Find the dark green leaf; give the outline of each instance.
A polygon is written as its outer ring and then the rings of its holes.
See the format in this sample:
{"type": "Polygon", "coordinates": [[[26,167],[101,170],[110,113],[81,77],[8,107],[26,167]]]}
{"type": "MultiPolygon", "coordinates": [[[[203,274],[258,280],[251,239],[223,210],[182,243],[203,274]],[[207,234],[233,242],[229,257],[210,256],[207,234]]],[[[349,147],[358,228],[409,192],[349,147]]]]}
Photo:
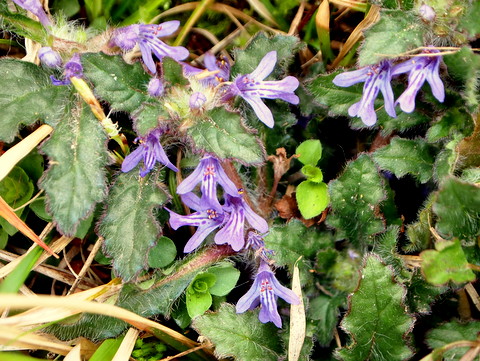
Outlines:
{"type": "MultiPolygon", "coordinates": [[[[472,341],[476,341],[478,336],[478,330],[480,330],[480,321],[470,321],[467,323],[461,323],[457,321],[451,321],[453,322],[446,323],[430,331],[427,337],[427,342],[431,349],[439,348],[451,343],[464,340],[472,341]]],[[[457,347],[443,353],[443,360],[448,361],[459,361],[464,354],[468,351],[469,347],[457,347]]]]}
{"type": "Polygon", "coordinates": [[[460,243],[457,239],[456,241],[437,241],[435,245],[436,250],[426,250],[421,253],[422,263],[422,271],[427,281],[435,285],[441,285],[451,281],[458,283],[462,283],[472,281],[475,279],[475,275],[469,266],[460,243]]]}
{"type": "Polygon", "coordinates": [[[91,112],[88,106],[80,104],[78,108],[73,110],[71,116],[59,123],[51,137],[44,145],[42,149],[50,159],[50,166],[40,182],[40,187],[45,190],[47,197],[48,210],[53,216],[58,228],[63,234],[74,235],[79,221],[87,216],[93,209],[96,203],[102,200],[105,194],[106,180],[104,167],[108,164],[107,148],[105,143],[107,138],[103,129],[91,112]]]}
{"type": "Polygon", "coordinates": [[[2,110],[2,125],[0,128],[0,140],[7,142],[11,142],[18,133],[20,125],[30,125],[39,120],[54,126],[64,110],[66,99],[70,92],[69,87],[59,86],[53,86],[47,73],[39,67],[31,63],[13,59],[4,58],[0,60],[0,65],[2,69],[2,76],[0,79],[0,107],[2,110]]]}
{"type": "Polygon", "coordinates": [[[127,64],[120,56],[111,56],[101,53],[95,54],[94,53],[82,55],[82,62],[85,77],[91,81],[95,87],[95,93],[102,99],[108,102],[112,110],[132,112],[138,108],[144,102],[151,100],[147,92],[147,88],[150,77],[143,69],[139,62],[132,65],[127,64]]]}
{"type": "Polygon", "coordinates": [[[210,153],[214,153],[218,158],[233,158],[245,163],[252,164],[257,164],[262,162],[264,158],[264,152],[257,138],[248,130],[242,125],[240,114],[230,112],[223,108],[215,108],[207,114],[207,118],[199,120],[195,125],[188,129],[188,134],[192,137],[197,148],[210,153]]]}
{"type": "Polygon", "coordinates": [[[258,321],[258,311],[248,311],[243,314],[236,314],[233,306],[229,304],[223,304],[217,312],[213,313],[208,313],[193,320],[193,328],[201,335],[208,338],[215,345],[215,355],[219,358],[232,357],[239,361],[250,361],[254,360],[271,361],[278,361],[282,350],[276,327],[271,323],[263,324],[258,321]]]}
{"type": "Polygon", "coordinates": [[[50,223],[53,219],[51,215],[47,213],[46,208],[46,198],[44,197],[39,197],[33,202],[29,204],[29,208],[41,219],[50,223]]]}
{"type": "Polygon", "coordinates": [[[177,252],[175,244],[170,238],[163,236],[158,239],[157,244],[151,249],[148,255],[148,265],[153,268],[162,268],[167,266],[172,263],[175,259],[177,252]]]}
{"type": "Polygon", "coordinates": [[[183,66],[173,59],[169,57],[165,57],[162,59],[163,79],[164,81],[172,86],[185,86],[189,84],[189,82],[183,75],[183,66]]]}
{"type": "Polygon", "coordinates": [[[216,281],[214,285],[210,287],[210,294],[217,296],[226,296],[235,286],[240,276],[240,272],[230,263],[223,263],[212,267],[208,269],[208,273],[215,275],[216,281]]]}
{"type": "Polygon", "coordinates": [[[432,177],[434,160],[432,147],[427,143],[421,139],[412,140],[396,137],[392,139],[390,144],[376,151],[373,156],[376,163],[383,169],[391,172],[400,178],[407,174],[415,176],[420,182],[425,183],[432,177]]]}
{"type": "MultiPolygon", "coordinates": [[[[465,100],[467,105],[472,112],[476,110],[480,101],[478,90],[480,82],[480,55],[474,54],[471,48],[464,47],[458,52],[444,57],[445,64],[447,65],[449,75],[460,82],[461,86],[464,87],[464,91],[462,95],[465,100]]],[[[475,21],[479,22],[477,16],[475,21]]],[[[478,9],[478,4],[476,6],[478,9]]]]}
{"type": "Polygon", "coordinates": [[[427,140],[430,142],[435,142],[443,138],[450,136],[455,133],[459,132],[464,134],[465,136],[471,134],[473,127],[472,117],[461,108],[453,107],[455,108],[448,109],[446,113],[442,116],[440,120],[432,125],[427,132],[427,140]]]}
{"type": "Polygon", "coordinates": [[[331,297],[324,294],[313,299],[309,304],[308,317],[314,321],[315,333],[317,339],[321,345],[326,346],[331,342],[338,319],[340,313],[339,308],[345,301],[345,297],[341,296],[331,297]]]}
{"type": "Polygon", "coordinates": [[[140,271],[146,269],[149,249],[154,246],[161,231],[159,226],[153,214],[153,208],[161,206],[167,199],[165,192],[159,188],[155,177],[155,173],[151,173],[143,178],[138,176],[138,167],[127,173],[121,173],[112,187],[107,202],[107,211],[99,226],[99,234],[105,238],[104,252],[113,258],[113,266],[116,273],[126,281],[133,280],[140,271]]]}
{"type": "Polygon", "coordinates": [[[314,229],[310,229],[306,227],[299,220],[293,220],[284,226],[279,226],[275,225],[271,227],[269,233],[265,238],[266,248],[275,251],[275,257],[276,265],[293,267],[293,265],[297,260],[301,256],[308,258],[312,257],[320,249],[328,249],[333,247],[333,239],[329,233],[322,233],[318,232],[314,229]]]}
{"type": "Polygon", "coordinates": [[[301,143],[297,148],[295,152],[299,157],[297,158],[302,164],[307,165],[316,166],[322,155],[322,146],[319,140],[315,139],[310,139],[312,140],[307,140],[301,143]]]}
{"type": "Polygon", "coordinates": [[[148,133],[155,128],[159,126],[160,122],[165,121],[171,118],[162,104],[158,103],[152,103],[144,104],[137,109],[132,115],[136,132],[141,136],[144,136],[148,133]]]}
{"type": "Polygon", "coordinates": [[[269,38],[263,33],[259,32],[249,43],[245,50],[238,50],[234,51],[235,64],[232,68],[231,75],[232,78],[239,74],[249,74],[257,67],[263,57],[269,52],[275,50],[277,53],[277,64],[271,75],[272,77],[276,77],[283,73],[292,61],[295,54],[300,49],[300,43],[297,37],[293,36],[277,35],[275,37],[269,38]]]}
{"type": "Polygon", "coordinates": [[[296,190],[296,198],[300,212],[305,219],[309,219],[314,217],[320,214],[328,205],[329,201],[329,197],[327,185],[324,183],[317,183],[310,180],[306,180],[299,184],[296,190]]]}
{"type": "Polygon", "coordinates": [[[451,177],[446,179],[439,191],[433,206],[433,211],[437,214],[438,218],[436,226],[437,230],[445,237],[451,238],[452,237],[469,240],[475,240],[480,233],[480,189],[472,184],[466,183],[456,178],[451,177]]]}
{"type": "Polygon", "coordinates": [[[406,343],[407,334],[413,326],[413,318],[407,312],[403,303],[406,291],[403,287],[395,282],[392,270],[383,264],[377,256],[371,254],[366,257],[359,287],[349,299],[349,312],[342,321],[341,325],[352,337],[351,343],[339,350],[338,354],[345,361],[358,361],[367,360],[374,361],[387,360],[391,361],[408,359],[412,354],[406,343]]]}
{"type": "Polygon", "coordinates": [[[364,245],[369,236],[383,231],[385,227],[382,219],[378,214],[376,210],[380,203],[385,199],[386,195],[382,180],[374,163],[368,155],[362,154],[356,160],[349,163],[340,177],[329,183],[329,187],[332,211],[327,218],[328,224],[333,227],[356,245],[364,245]]]}
{"type": "Polygon", "coordinates": [[[395,56],[418,47],[423,46],[423,30],[421,24],[418,20],[412,13],[401,10],[383,10],[381,14],[380,20],[365,32],[365,41],[360,49],[359,58],[359,65],[363,66],[377,63],[388,56],[395,56]]]}
{"type": "Polygon", "coordinates": [[[448,290],[448,287],[441,287],[435,286],[427,282],[418,270],[416,273],[412,277],[409,283],[408,288],[407,298],[408,304],[412,312],[417,313],[430,313],[432,304],[433,304],[437,297],[448,290]]]}

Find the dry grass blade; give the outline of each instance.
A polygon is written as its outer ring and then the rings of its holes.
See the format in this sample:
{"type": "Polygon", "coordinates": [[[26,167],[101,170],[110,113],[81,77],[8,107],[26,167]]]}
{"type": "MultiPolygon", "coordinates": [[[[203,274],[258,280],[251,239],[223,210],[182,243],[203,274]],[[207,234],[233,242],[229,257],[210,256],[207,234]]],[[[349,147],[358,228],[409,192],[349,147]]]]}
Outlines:
{"type": "Polygon", "coordinates": [[[19,161],[29,154],[38,144],[50,134],[54,130],[51,126],[44,124],[37,129],[17,144],[11,148],[6,151],[0,158],[0,181],[3,180],[19,161]]]}
{"type": "Polygon", "coordinates": [[[130,311],[114,305],[88,301],[80,300],[70,300],[65,303],[65,297],[53,296],[45,296],[41,295],[33,298],[17,295],[5,294],[0,299],[0,310],[9,309],[23,309],[41,306],[46,307],[57,307],[75,311],[79,313],[85,312],[104,315],[120,319],[141,330],[152,333],[157,334],[156,330],[182,344],[184,347],[191,348],[198,346],[197,343],[179,333],[167,327],[138,315],[130,311]]]}
{"type": "MultiPolygon", "coordinates": [[[[0,325],[12,325],[20,327],[30,326],[62,320],[63,319],[78,314],[78,310],[72,310],[59,307],[35,307],[21,313],[5,318],[0,319],[0,325]]],[[[68,296],[63,297],[64,302],[70,302],[73,300],[78,300],[91,301],[99,298],[100,297],[104,298],[119,293],[121,287],[119,279],[115,279],[108,284],[100,286],[68,296]]]]}
{"type": "Polygon", "coordinates": [[[0,351],[4,350],[2,344],[9,348],[14,347],[22,349],[42,349],[62,355],[67,355],[72,349],[72,347],[59,341],[53,341],[50,337],[29,333],[15,327],[9,326],[0,326],[0,351]]]}
{"type": "Polygon", "coordinates": [[[121,344],[112,360],[113,361],[128,361],[132,352],[139,334],[139,331],[133,328],[130,328],[126,334],[121,344]]]}
{"type": "Polygon", "coordinates": [[[51,255],[59,259],[59,256],[52,251],[40,238],[40,237],[33,232],[15,213],[11,207],[6,203],[2,197],[0,197],[0,216],[4,218],[13,226],[17,229],[23,234],[31,240],[37,244],[45,250],[51,255]]]}
{"type": "Polygon", "coordinates": [[[305,308],[304,306],[299,273],[298,263],[301,259],[301,257],[295,262],[292,280],[292,290],[300,300],[299,305],[291,305],[290,312],[290,329],[288,353],[288,361],[296,361],[299,359],[301,350],[304,343],[306,331],[306,323],[305,308]]]}
{"type": "MultiPolygon", "coordinates": [[[[210,11],[211,10],[222,13],[226,14],[229,12],[239,19],[243,20],[245,22],[251,22],[263,29],[272,32],[272,33],[285,34],[283,31],[269,27],[258,21],[249,15],[244,13],[240,10],[233,7],[227,5],[214,3],[208,7],[210,11]]],[[[194,10],[198,5],[199,7],[200,2],[191,2],[174,7],[160,14],[153,19],[152,23],[156,22],[162,18],[181,13],[194,10]]]]}
{"type": "Polygon", "coordinates": [[[289,36],[294,35],[298,33],[298,27],[301,22],[305,7],[305,1],[302,1],[300,4],[299,8],[290,26],[288,33],[289,36]]]}
{"type": "Polygon", "coordinates": [[[278,26],[278,23],[277,23],[272,15],[262,2],[258,0],[247,0],[247,1],[254,10],[265,19],[276,26],[278,26]]]}
{"type": "Polygon", "coordinates": [[[341,61],[345,56],[353,47],[363,36],[363,30],[369,27],[378,21],[380,17],[380,7],[376,5],[372,5],[365,18],[361,21],[350,35],[340,51],[338,55],[329,67],[330,70],[336,68],[341,61]]]}
{"type": "Polygon", "coordinates": [[[79,273],[77,278],[74,283],[71,287],[67,294],[68,295],[70,295],[76,288],[83,278],[87,272],[101,246],[103,242],[103,238],[99,238],[96,243],[95,243],[93,248],[79,273]]]}
{"type": "Polygon", "coordinates": [[[82,354],[82,345],[80,344],[78,344],[73,347],[73,348],[66,356],[63,361],[83,361],[82,354]]]}

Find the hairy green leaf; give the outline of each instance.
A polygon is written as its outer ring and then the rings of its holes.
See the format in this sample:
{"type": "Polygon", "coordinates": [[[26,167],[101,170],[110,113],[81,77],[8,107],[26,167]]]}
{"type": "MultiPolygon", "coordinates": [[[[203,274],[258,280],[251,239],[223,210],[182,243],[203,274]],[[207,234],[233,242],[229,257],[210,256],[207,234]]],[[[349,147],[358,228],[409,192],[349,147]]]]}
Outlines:
{"type": "Polygon", "coordinates": [[[46,191],[48,208],[58,228],[63,234],[74,235],[80,220],[86,217],[93,209],[96,203],[101,201],[104,197],[106,184],[105,167],[108,163],[108,157],[106,145],[107,136],[99,123],[95,118],[86,104],[79,104],[77,108],[73,109],[70,117],[61,121],[50,138],[41,149],[49,156],[50,166],[40,181],[40,187],[46,191]]]}
{"type": "Polygon", "coordinates": [[[210,153],[214,153],[219,158],[233,158],[245,163],[252,164],[257,164],[262,162],[264,158],[264,152],[257,139],[251,132],[244,127],[239,114],[230,112],[223,108],[215,108],[207,114],[207,118],[201,119],[194,125],[188,129],[188,133],[193,139],[197,148],[210,153]]]}
{"type": "Polygon", "coordinates": [[[2,110],[2,125],[0,128],[0,140],[7,142],[11,142],[18,133],[20,125],[30,125],[39,120],[54,126],[64,111],[65,102],[70,92],[69,87],[53,86],[47,73],[41,68],[31,63],[13,59],[4,58],[0,60],[0,65],[2,69],[2,76],[0,79],[0,107],[2,110]]]}
{"type": "Polygon", "coordinates": [[[239,361],[249,361],[253,360],[272,361],[277,361],[282,351],[280,340],[278,336],[277,329],[272,323],[263,324],[258,321],[258,311],[248,311],[242,314],[236,314],[233,306],[229,304],[223,304],[216,313],[208,313],[195,319],[192,324],[194,329],[201,335],[208,338],[215,345],[215,355],[220,358],[232,357],[239,361]]]}
{"type": "Polygon", "coordinates": [[[140,271],[146,268],[149,250],[154,246],[161,232],[159,225],[153,214],[153,208],[161,206],[167,199],[165,192],[159,188],[155,176],[152,172],[142,179],[138,174],[138,166],[130,172],[119,174],[110,191],[107,201],[107,209],[99,227],[99,234],[105,239],[104,250],[113,260],[114,272],[126,281],[132,281],[140,271]]]}
{"type": "Polygon", "coordinates": [[[150,77],[143,69],[139,62],[132,65],[127,64],[120,56],[111,56],[101,53],[96,54],[95,53],[85,54],[81,57],[85,77],[93,83],[96,95],[109,103],[112,110],[132,112],[138,108],[144,102],[151,100],[147,92],[147,88],[150,77]]]}
{"type": "Polygon", "coordinates": [[[427,143],[421,139],[412,140],[396,137],[392,139],[390,144],[377,150],[373,155],[375,162],[379,165],[381,169],[388,170],[400,178],[407,174],[415,176],[420,182],[424,183],[431,179],[433,172],[433,166],[434,160],[432,147],[427,143]]]}
{"type": "Polygon", "coordinates": [[[436,228],[443,236],[448,238],[455,237],[460,239],[475,240],[480,233],[480,189],[474,185],[462,181],[454,177],[450,177],[444,181],[438,193],[435,201],[433,205],[433,211],[438,217],[436,228]]]}
{"type": "Polygon", "coordinates": [[[134,121],[134,127],[136,131],[139,135],[144,136],[148,133],[155,128],[157,128],[162,121],[170,120],[170,117],[164,106],[158,102],[152,102],[143,104],[131,115],[134,121]]]}
{"type": "Polygon", "coordinates": [[[333,239],[329,233],[322,233],[318,232],[314,229],[310,229],[297,220],[292,220],[287,225],[281,226],[275,225],[271,227],[269,232],[265,239],[265,244],[267,249],[272,249],[275,253],[275,257],[276,265],[281,266],[287,265],[291,268],[300,256],[307,258],[311,257],[321,249],[328,249],[333,247],[333,239]]]}
{"type": "Polygon", "coordinates": [[[451,281],[458,283],[473,281],[475,279],[475,275],[468,265],[468,263],[463,250],[459,241],[455,240],[456,241],[437,241],[435,245],[436,250],[426,250],[421,253],[422,263],[422,271],[427,281],[436,285],[441,285],[451,281]]]}
{"type": "Polygon", "coordinates": [[[466,30],[469,36],[473,38],[480,33],[480,25],[478,20],[480,17],[480,3],[475,1],[473,2],[467,2],[463,3],[467,8],[463,12],[463,16],[460,20],[459,25],[460,30],[466,30]]]}
{"type": "Polygon", "coordinates": [[[331,207],[332,211],[327,218],[328,225],[337,228],[338,231],[356,245],[364,245],[369,236],[383,231],[385,227],[381,218],[376,210],[381,202],[385,199],[386,195],[384,188],[383,182],[374,163],[368,155],[363,154],[347,165],[342,175],[335,180],[329,183],[329,188],[331,200],[331,207]]]}
{"type": "Polygon", "coordinates": [[[349,299],[349,311],[342,321],[341,327],[351,335],[351,343],[338,351],[338,355],[344,360],[360,361],[364,360],[377,361],[387,360],[391,361],[407,359],[413,354],[406,344],[407,334],[413,326],[413,318],[407,312],[403,303],[406,291],[403,287],[395,282],[392,270],[383,264],[377,256],[371,254],[366,257],[359,287],[349,299]]]}
{"type": "Polygon", "coordinates": [[[381,17],[379,21],[365,32],[365,41],[360,49],[359,58],[359,62],[360,66],[375,64],[388,56],[400,55],[406,51],[423,46],[423,30],[421,24],[412,13],[401,10],[385,10],[381,12],[381,17]]]}
{"type": "Polygon", "coordinates": [[[167,83],[173,86],[185,86],[189,84],[189,82],[183,75],[183,69],[182,65],[173,59],[169,57],[164,57],[162,60],[163,80],[167,83]]]}
{"type": "Polygon", "coordinates": [[[257,67],[261,60],[269,51],[277,51],[277,64],[271,75],[272,77],[276,77],[283,73],[292,61],[295,54],[300,47],[300,43],[297,37],[293,36],[277,35],[269,39],[263,32],[259,32],[249,43],[244,50],[234,50],[235,65],[232,67],[231,76],[232,78],[239,74],[249,74],[257,67]]]}
{"type": "Polygon", "coordinates": [[[332,297],[325,295],[320,295],[309,302],[308,317],[314,321],[313,323],[315,327],[315,334],[317,339],[321,345],[326,346],[330,343],[333,338],[334,332],[338,319],[340,313],[339,308],[345,301],[345,296],[338,296],[332,297]]]}
{"type": "MultiPolygon", "coordinates": [[[[480,321],[470,321],[466,323],[461,323],[457,321],[453,321],[444,324],[430,331],[427,337],[427,344],[433,349],[440,348],[451,343],[464,340],[471,341],[476,341],[478,336],[478,330],[480,330],[480,321]]],[[[459,361],[466,352],[468,351],[469,347],[455,347],[442,354],[444,361],[459,361]]]]}

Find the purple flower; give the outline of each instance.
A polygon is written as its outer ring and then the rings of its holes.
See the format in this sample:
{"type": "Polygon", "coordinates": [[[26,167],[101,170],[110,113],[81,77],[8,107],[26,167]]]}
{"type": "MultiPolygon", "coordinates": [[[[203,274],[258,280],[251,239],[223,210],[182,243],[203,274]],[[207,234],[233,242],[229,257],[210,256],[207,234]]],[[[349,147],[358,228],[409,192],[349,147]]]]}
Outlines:
{"type": "Polygon", "coordinates": [[[201,189],[202,197],[201,199],[202,209],[206,209],[211,208],[219,211],[221,207],[217,198],[217,183],[220,184],[226,193],[232,196],[238,196],[238,190],[234,183],[230,180],[220,164],[219,160],[211,156],[207,155],[202,158],[194,171],[178,186],[177,193],[182,195],[190,192],[195,188],[197,184],[201,183],[201,189]]]}
{"type": "Polygon", "coordinates": [[[224,223],[224,215],[223,210],[217,210],[210,208],[204,209],[199,198],[191,192],[181,196],[183,202],[189,207],[197,211],[197,212],[184,216],[176,213],[168,209],[167,210],[170,214],[169,222],[172,228],[176,231],[179,227],[186,226],[193,226],[197,227],[197,231],[195,233],[189,240],[185,246],[184,253],[189,253],[196,249],[205,239],[213,231],[224,223]]]}
{"type": "MultiPolygon", "coordinates": [[[[408,85],[406,89],[397,100],[397,102],[402,110],[407,113],[411,113],[415,107],[415,99],[418,92],[426,80],[429,84],[433,94],[438,101],[443,102],[445,98],[445,93],[444,86],[439,75],[439,68],[441,60],[441,56],[426,56],[424,57],[416,57],[395,66],[392,70],[392,75],[396,75],[409,72],[408,85]]],[[[433,48],[423,51],[427,54],[432,54],[439,53],[439,51],[433,48]]]]}
{"type": "Polygon", "coordinates": [[[291,290],[281,285],[275,277],[268,264],[268,263],[262,261],[256,275],[253,285],[245,295],[238,300],[236,307],[236,312],[241,313],[256,308],[260,303],[261,307],[259,315],[259,319],[262,323],[273,322],[277,327],[282,328],[282,321],[277,309],[277,298],[279,297],[291,304],[299,304],[300,301],[296,294],[291,290]]]}
{"type": "Polygon", "coordinates": [[[210,86],[214,87],[221,83],[229,80],[230,74],[230,65],[227,59],[223,59],[217,60],[213,54],[206,52],[204,58],[204,64],[206,69],[200,69],[186,63],[182,63],[184,75],[190,77],[197,77],[201,84],[205,86],[210,86]]]}
{"type": "Polygon", "coordinates": [[[67,85],[71,83],[70,78],[72,77],[83,78],[83,68],[81,64],[80,57],[79,53],[75,53],[68,62],[64,65],[64,80],[59,80],[52,76],[50,76],[53,85],[59,86],[60,85],[67,85]]]}
{"type": "Polygon", "coordinates": [[[56,68],[62,65],[62,59],[59,54],[50,47],[43,47],[39,49],[38,56],[41,62],[46,66],[52,68],[56,68]]]}
{"type": "Polygon", "coordinates": [[[217,60],[213,54],[207,52],[204,57],[204,63],[205,67],[209,72],[214,74],[204,78],[204,83],[211,86],[215,86],[221,83],[229,80],[230,76],[230,64],[227,59],[222,58],[217,60]]]}
{"type": "Polygon", "coordinates": [[[156,67],[153,58],[152,51],[160,61],[165,55],[178,61],[189,57],[189,52],[186,48],[179,46],[170,46],[158,39],[164,37],[171,35],[178,29],[180,22],[176,20],[172,20],[158,25],[154,24],[136,24],[117,29],[111,39],[111,44],[119,47],[124,50],[132,50],[138,42],[141,51],[143,60],[151,73],[156,73],[156,67]]]}
{"type": "Polygon", "coordinates": [[[260,257],[263,261],[269,262],[270,256],[274,254],[274,250],[270,250],[265,247],[264,238],[267,235],[263,235],[254,230],[250,230],[247,234],[247,238],[245,248],[250,248],[254,250],[256,257],[260,257]]]}
{"type": "Polygon", "coordinates": [[[250,104],[258,118],[266,125],[271,128],[274,126],[274,121],[273,116],[270,110],[263,102],[260,98],[275,99],[281,99],[292,104],[299,104],[299,98],[294,93],[300,83],[294,76],[288,76],[282,80],[278,81],[263,81],[274,69],[277,59],[277,55],[276,51],[271,51],[264,56],[255,70],[251,74],[237,76],[226,92],[224,99],[227,100],[235,96],[240,96],[250,104]]]}
{"type": "Polygon", "coordinates": [[[147,89],[149,94],[153,97],[159,97],[163,95],[164,91],[164,85],[161,79],[154,77],[149,82],[148,87],[147,89]]]}
{"type": "Polygon", "coordinates": [[[44,27],[47,27],[51,25],[51,23],[47,15],[44,10],[44,9],[39,0],[13,0],[17,5],[28,11],[29,11],[39,18],[40,22],[42,23],[44,27]]]}
{"type": "Polygon", "coordinates": [[[374,102],[380,90],[383,94],[386,112],[392,117],[396,117],[394,106],[394,97],[390,82],[392,75],[392,63],[388,60],[382,60],[379,64],[366,67],[355,71],[347,72],[338,75],[334,78],[333,83],[338,86],[343,87],[347,87],[361,82],[365,82],[363,89],[363,94],[361,100],[349,107],[348,112],[350,116],[356,116],[360,117],[363,123],[368,126],[372,126],[376,123],[377,117],[374,108],[374,102]]]}
{"type": "Polygon", "coordinates": [[[169,160],[159,140],[159,139],[163,132],[159,129],[156,129],[143,138],[140,138],[140,146],[134,151],[125,157],[121,168],[123,172],[127,172],[133,169],[143,158],[143,166],[140,170],[140,176],[143,177],[151,171],[157,161],[161,163],[177,173],[178,170],[169,160]]]}
{"type": "Polygon", "coordinates": [[[223,207],[224,211],[227,215],[225,223],[215,236],[214,240],[216,244],[229,244],[234,251],[240,251],[245,246],[245,237],[244,233],[245,229],[245,218],[252,227],[262,233],[268,232],[268,224],[264,219],[255,213],[243,199],[243,197],[233,197],[227,194],[225,198],[225,204],[223,207]]]}

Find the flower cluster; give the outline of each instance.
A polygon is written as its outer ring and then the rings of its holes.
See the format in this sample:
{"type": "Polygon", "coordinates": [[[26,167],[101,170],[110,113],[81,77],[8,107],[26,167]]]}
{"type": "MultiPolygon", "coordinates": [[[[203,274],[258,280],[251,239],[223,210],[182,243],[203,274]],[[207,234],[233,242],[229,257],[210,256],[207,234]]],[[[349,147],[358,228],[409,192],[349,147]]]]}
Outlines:
{"type": "Polygon", "coordinates": [[[439,70],[441,58],[439,51],[433,48],[427,48],[422,55],[396,65],[389,60],[383,60],[378,64],[370,66],[354,71],[343,73],[336,76],[333,81],[336,86],[347,87],[359,83],[364,82],[363,93],[361,100],[351,106],[348,110],[349,116],[357,116],[361,118],[362,122],[368,126],[372,126],[376,123],[377,117],[374,108],[374,102],[379,92],[382,92],[384,99],[385,109],[388,115],[392,117],[396,117],[395,106],[400,105],[401,110],[407,113],[413,112],[415,105],[415,98],[425,81],[429,83],[433,94],[438,101],[443,102],[445,97],[445,93],[443,84],[439,76],[439,70]],[[390,84],[392,77],[405,73],[409,73],[408,82],[408,86],[395,103],[391,84],[390,84]]]}
{"type": "Polygon", "coordinates": [[[237,252],[245,247],[245,219],[255,229],[261,233],[265,233],[269,230],[266,221],[255,213],[242,197],[242,191],[237,189],[234,184],[228,177],[222,168],[219,160],[209,155],[202,158],[194,172],[181,183],[177,189],[177,193],[181,195],[183,202],[196,212],[186,216],[180,215],[170,210],[170,224],[175,230],[183,226],[197,226],[197,230],[187,243],[184,249],[185,254],[191,252],[199,246],[211,232],[218,228],[219,230],[213,239],[216,244],[228,244],[237,252]],[[225,193],[224,204],[220,204],[217,194],[217,184],[221,185],[225,193]],[[194,189],[200,182],[201,198],[192,193],[194,189]]]}
{"type": "Polygon", "coordinates": [[[213,241],[217,244],[228,244],[237,252],[246,248],[252,248],[260,259],[260,265],[252,287],[237,303],[237,314],[261,305],[261,310],[259,316],[261,322],[273,322],[277,327],[281,327],[282,323],[277,308],[277,296],[292,304],[300,303],[298,297],[289,289],[281,285],[276,279],[269,265],[272,251],[266,250],[262,234],[268,233],[268,225],[266,221],[254,212],[242,196],[243,191],[236,188],[223,169],[219,160],[207,154],[202,158],[194,171],[178,186],[177,191],[185,204],[196,212],[188,215],[180,215],[167,209],[170,214],[170,225],[175,230],[183,226],[193,226],[198,228],[195,233],[188,241],[184,249],[185,254],[193,251],[214,231],[218,229],[213,241]],[[224,201],[221,205],[217,195],[217,185],[222,186],[224,193],[224,201]],[[192,192],[200,183],[201,198],[192,192]],[[248,221],[250,228],[245,227],[248,221]]]}
{"type": "Polygon", "coordinates": [[[152,53],[160,60],[166,56],[170,57],[178,61],[186,59],[189,55],[189,51],[185,48],[180,46],[170,46],[158,39],[164,37],[171,35],[176,32],[180,25],[180,21],[174,20],[159,24],[136,24],[117,29],[111,39],[110,45],[117,46],[123,50],[132,50],[138,44],[141,52],[143,61],[151,73],[156,73],[156,66],[153,58],[152,53]]]}
{"type": "Polygon", "coordinates": [[[138,137],[135,141],[140,143],[139,147],[134,151],[125,157],[121,168],[123,172],[127,172],[136,167],[139,162],[143,160],[143,165],[140,169],[140,176],[145,177],[153,168],[157,161],[178,173],[178,170],[169,160],[159,140],[163,132],[161,129],[155,129],[144,137],[138,137]]]}
{"type": "Polygon", "coordinates": [[[80,56],[78,53],[75,53],[68,62],[64,65],[64,79],[60,80],[56,79],[52,74],[50,77],[52,84],[57,86],[64,85],[68,85],[71,83],[70,78],[74,77],[81,78],[83,77],[83,67],[81,63],[80,56]]]}
{"type": "Polygon", "coordinates": [[[277,298],[279,297],[291,304],[299,304],[300,301],[296,294],[291,290],[281,285],[275,277],[268,263],[262,261],[259,267],[255,278],[253,284],[247,293],[238,300],[236,307],[236,312],[241,313],[255,308],[259,305],[261,305],[259,316],[259,319],[262,323],[273,322],[277,327],[282,328],[282,322],[277,309],[277,298]]]}
{"type": "Polygon", "coordinates": [[[280,99],[295,105],[299,103],[299,98],[293,93],[299,85],[299,80],[292,76],[288,76],[280,81],[263,81],[274,69],[277,59],[277,55],[276,51],[271,51],[264,56],[255,70],[249,74],[237,76],[233,82],[226,91],[224,97],[225,101],[235,96],[240,96],[250,105],[259,119],[266,125],[271,128],[275,125],[272,113],[268,107],[263,102],[260,98],[273,99],[280,99]]]}

